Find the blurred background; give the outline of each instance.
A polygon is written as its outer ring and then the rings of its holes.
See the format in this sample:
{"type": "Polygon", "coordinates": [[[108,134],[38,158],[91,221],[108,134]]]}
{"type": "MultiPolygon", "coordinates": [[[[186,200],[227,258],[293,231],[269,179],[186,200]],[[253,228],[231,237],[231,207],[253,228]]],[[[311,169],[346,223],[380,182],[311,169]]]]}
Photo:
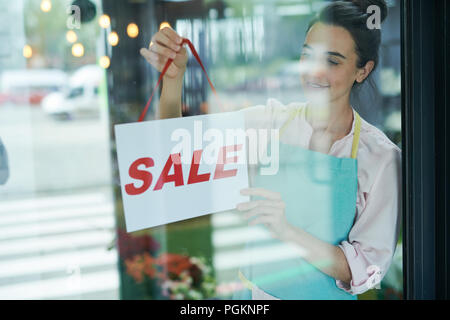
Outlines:
{"type": "MultiPolygon", "coordinates": [[[[268,98],[275,98],[286,104],[304,99],[299,79],[298,63],[308,21],[329,1],[297,0],[193,0],[189,1],[103,0],[18,0],[0,2],[0,76],[0,138],[7,152],[9,178],[0,188],[0,299],[221,299],[230,297],[239,287],[236,276],[242,246],[255,235],[247,233],[241,220],[232,212],[221,213],[128,234],[125,230],[114,139],[114,124],[136,122],[159,76],[139,54],[140,47],[148,47],[151,37],[159,28],[169,25],[194,44],[227,111],[237,110],[251,105],[265,104],[268,98]]],[[[362,117],[379,128],[401,148],[400,9],[398,0],[390,0],[388,17],[382,26],[382,42],[379,66],[374,76],[376,87],[365,86],[352,97],[352,104],[362,117]]],[[[219,112],[219,108],[200,67],[190,54],[183,90],[183,112],[185,116],[219,112]]],[[[401,236],[393,263],[379,290],[370,290],[359,299],[399,299],[403,298],[401,236]]],[[[266,247],[259,262],[276,259],[276,254],[266,247]]],[[[158,103],[155,99],[147,118],[152,120],[158,103]]]]}

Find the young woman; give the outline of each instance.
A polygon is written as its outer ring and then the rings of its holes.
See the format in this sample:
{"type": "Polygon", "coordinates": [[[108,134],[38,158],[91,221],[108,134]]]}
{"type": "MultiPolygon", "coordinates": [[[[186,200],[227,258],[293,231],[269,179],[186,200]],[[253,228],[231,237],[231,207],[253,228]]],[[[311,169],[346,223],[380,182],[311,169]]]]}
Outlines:
{"type": "MultiPolygon", "coordinates": [[[[389,267],[396,247],[401,211],[401,150],[378,129],[361,118],[350,104],[350,92],[365,82],[377,66],[381,34],[380,29],[369,29],[367,7],[377,5],[383,22],[387,14],[387,6],[383,0],[359,1],[334,1],[322,9],[309,25],[300,60],[302,85],[308,102],[285,105],[273,99],[269,99],[267,105],[244,108],[247,128],[280,129],[280,170],[276,176],[252,176],[252,188],[241,190],[242,194],[253,196],[251,201],[239,204],[237,208],[251,224],[264,226],[275,239],[300,250],[298,256],[277,265],[249,263],[238,273],[253,299],[355,299],[357,294],[365,292],[382,279],[389,267]]],[[[181,117],[182,82],[187,60],[186,48],[180,47],[181,39],[174,30],[165,27],[154,35],[149,49],[141,49],[141,54],[160,72],[169,58],[175,59],[164,77],[159,112],[159,118],[181,117]]]]}

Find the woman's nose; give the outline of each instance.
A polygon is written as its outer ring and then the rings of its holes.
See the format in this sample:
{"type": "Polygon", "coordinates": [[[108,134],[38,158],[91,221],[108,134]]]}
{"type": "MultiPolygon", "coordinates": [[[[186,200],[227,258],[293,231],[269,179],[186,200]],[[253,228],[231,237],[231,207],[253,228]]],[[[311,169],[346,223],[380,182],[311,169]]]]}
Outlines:
{"type": "Polygon", "coordinates": [[[325,63],[323,61],[316,59],[317,60],[312,60],[306,61],[300,64],[302,65],[300,69],[302,73],[309,76],[309,77],[316,78],[321,78],[325,76],[327,72],[327,67],[325,63]]]}
{"type": "Polygon", "coordinates": [[[313,63],[310,73],[311,76],[319,79],[325,76],[327,72],[327,68],[325,63],[322,60],[318,60],[313,63]]]}

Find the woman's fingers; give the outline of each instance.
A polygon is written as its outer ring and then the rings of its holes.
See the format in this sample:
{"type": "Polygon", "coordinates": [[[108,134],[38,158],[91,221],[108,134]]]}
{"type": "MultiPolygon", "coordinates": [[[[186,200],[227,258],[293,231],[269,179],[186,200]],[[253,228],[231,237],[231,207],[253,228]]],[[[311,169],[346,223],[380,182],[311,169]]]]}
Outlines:
{"type": "Polygon", "coordinates": [[[154,34],[152,38],[148,49],[144,48],[140,50],[141,55],[154,67],[161,73],[167,63],[168,59],[172,59],[173,63],[170,64],[166,74],[169,78],[173,78],[177,77],[181,74],[183,74],[187,64],[188,58],[187,51],[182,44],[183,38],[177,34],[174,30],[168,27],[165,27],[154,34]]]}
{"type": "Polygon", "coordinates": [[[271,207],[284,209],[285,205],[283,201],[279,200],[256,200],[247,202],[237,204],[237,210],[242,211],[244,211],[252,209],[259,206],[266,206],[271,207]]]}
{"type": "Polygon", "coordinates": [[[264,225],[268,226],[274,223],[273,218],[272,216],[268,215],[261,215],[256,218],[250,221],[249,224],[250,225],[264,224],[264,225]]]}
{"type": "Polygon", "coordinates": [[[158,42],[152,41],[154,43],[149,47],[150,51],[154,52],[167,58],[174,59],[176,58],[176,52],[173,50],[164,46],[158,42]]]}
{"type": "MultiPolygon", "coordinates": [[[[143,47],[140,51],[141,55],[154,67],[161,73],[163,69],[166,64],[168,59],[149,50],[144,48],[143,47]]],[[[172,63],[169,67],[166,73],[169,77],[174,77],[178,74],[179,70],[177,66],[172,63]]]]}
{"type": "Polygon", "coordinates": [[[150,50],[149,50],[145,48],[141,48],[140,50],[140,54],[148,61],[150,60],[150,50]]]}
{"type": "Polygon", "coordinates": [[[159,62],[159,56],[153,52],[148,49],[144,48],[141,48],[140,50],[140,54],[149,62],[159,62]]]}
{"type": "Polygon", "coordinates": [[[280,193],[261,188],[247,188],[241,190],[241,194],[244,195],[260,196],[266,199],[261,200],[256,200],[237,204],[237,210],[244,212],[244,219],[249,220],[248,224],[250,225],[263,224],[270,228],[279,228],[283,225],[283,221],[286,203],[282,201],[280,193]]]}
{"type": "Polygon", "coordinates": [[[160,30],[166,37],[170,39],[176,44],[181,45],[183,39],[182,38],[182,37],[177,34],[172,28],[166,27],[160,30]]]}
{"type": "Polygon", "coordinates": [[[260,196],[270,200],[281,200],[281,194],[277,192],[272,191],[262,188],[247,188],[241,190],[241,195],[258,196],[260,196]]]}
{"type": "Polygon", "coordinates": [[[148,63],[149,63],[154,67],[160,72],[161,72],[161,70],[160,63],[157,61],[160,59],[155,59],[154,54],[154,53],[149,50],[145,48],[141,48],[140,50],[140,54],[145,58],[148,63]]]}
{"type": "Polygon", "coordinates": [[[151,64],[161,72],[161,71],[168,59],[167,58],[157,54],[156,53],[145,48],[142,48],[140,51],[141,55],[151,64]]]}
{"type": "Polygon", "coordinates": [[[244,218],[248,220],[256,216],[272,216],[280,214],[280,210],[272,207],[257,207],[250,210],[244,214],[244,218]]]}
{"type": "Polygon", "coordinates": [[[171,78],[175,77],[178,74],[180,69],[173,63],[172,62],[166,72],[167,73],[165,74],[171,78]]]}
{"type": "Polygon", "coordinates": [[[175,65],[180,68],[184,68],[187,63],[188,57],[186,48],[182,44],[183,38],[177,34],[174,30],[168,27],[161,29],[157,34],[158,36],[154,38],[158,42],[160,38],[163,42],[160,43],[169,44],[172,50],[174,50],[176,54],[175,58],[172,58],[175,65]]]}
{"type": "Polygon", "coordinates": [[[176,66],[180,68],[184,68],[186,66],[188,59],[187,51],[185,47],[183,45],[180,50],[177,54],[176,57],[173,62],[176,66]]]}
{"type": "Polygon", "coordinates": [[[170,38],[164,33],[163,32],[159,32],[155,34],[151,40],[151,42],[156,43],[163,45],[168,48],[172,49],[173,51],[178,52],[180,49],[182,47],[170,38]]]}

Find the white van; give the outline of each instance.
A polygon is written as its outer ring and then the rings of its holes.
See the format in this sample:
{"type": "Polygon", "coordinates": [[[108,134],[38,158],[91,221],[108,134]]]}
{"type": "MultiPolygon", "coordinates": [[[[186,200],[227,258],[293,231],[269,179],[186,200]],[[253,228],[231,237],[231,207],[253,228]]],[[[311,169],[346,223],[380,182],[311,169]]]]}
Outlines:
{"type": "Polygon", "coordinates": [[[60,118],[71,118],[79,116],[98,116],[100,109],[99,102],[98,90],[104,71],[98,65],[86,65],[75,71],[69,80],[68,88],[63,92],[57,92],[50,94],[43,99],[42,103],[42,107],[45,113],[60,118]]]}
{"type": "Polygon", "coordinates": [[[1,78],[0,83],[2,94],[2,103],[10,103],[20,105],[39,105],[45,96],[54,92],[63,90],[67,85],[68,79],[67,75],[64,71],[56,69],[26,69],[22,70],[6,70],[1,73],[1,78]]]}

